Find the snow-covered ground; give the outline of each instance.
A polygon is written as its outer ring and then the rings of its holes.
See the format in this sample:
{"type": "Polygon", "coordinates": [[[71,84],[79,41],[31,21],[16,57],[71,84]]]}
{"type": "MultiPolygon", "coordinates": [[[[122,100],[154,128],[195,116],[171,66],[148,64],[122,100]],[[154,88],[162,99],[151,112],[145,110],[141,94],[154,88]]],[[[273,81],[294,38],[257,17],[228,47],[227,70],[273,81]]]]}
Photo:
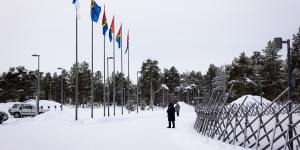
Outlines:
{"type": "Polygon", "coordinates": [[[229,104],[242,104],[244,100],[245,100],[244,104],[246,105],[247,104],[257,103],[258,104],[262,103],[266,105],[273,103],[269,100],[268,100],[265,98],[259,96],[251,95],[245,95],[232,102],[229,104]],[[245,101],[246,96],[247,98],[245,101]]]}
{"type": "MultiPolygon", "coordinates": [[[[157,108],[153,111],[140,111],[140,113],[132,112],[129,115],[126,111],[122,117],[119,106],[116,110],[116,116],[113,116],[112,107],[110,107],[111,113],[111,117],[103,117],[103,108],[95,108],[94,117],[92,120],[90,117],[91,108],[79,108],[79,121],[74,121],[74,116],[75,112],[73,106],[65,106],[63,111],[53,109],[36,117],[31,117],[16,119],[12,117],[7,121],[0,125],[0,149],[5,150],[83,150],[137,150],[141,149],[146,150],[197,150],[201,149],[210,150],[221,150],[244,149],[202,136],[193,129],[193,127],[196,116],[194,108],[181,102],[181,113],[179,117],[176,117],[176,129],[167,129],[167,118],[166,109],[157,108]]],[[[0,103],[0,111],[5,111],[14,104],[12,103],[0,103]]],[[[56,104],[56,103],[44,101],[45,105],[56,104]]]]}

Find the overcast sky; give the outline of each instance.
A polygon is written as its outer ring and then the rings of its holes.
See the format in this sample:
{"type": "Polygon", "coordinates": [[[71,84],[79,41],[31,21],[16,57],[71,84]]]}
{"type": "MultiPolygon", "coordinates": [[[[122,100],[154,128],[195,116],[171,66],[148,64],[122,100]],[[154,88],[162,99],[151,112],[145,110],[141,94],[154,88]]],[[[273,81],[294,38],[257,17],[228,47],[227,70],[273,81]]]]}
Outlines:
{"type": "MultiPolygon", "coordinates": [[[[285,38],[292,38],[292,34],[297,33],[300,26],[300,0],[294,0],[183,0],[94,0],[101,6],[105,5],[109,25],[114,14],[116,18],[116,30],[123,21],[123,41],[125,51],[125,36],[130,28],[130,46],[131,68],[130,75],[135,80],[137,71],[141,66],[142,62],[148,58],[152,58],[158,60],[161,69],[175,66],[181,72],[196,70],[205,73],[209,64],[221,65],[228,64],[244,50],[248,56],[254,51],[263,49],[267,41],[272,40],[276,35],[285,38]]],[[[9,67],[22,65],[31,70],[37,69],[37,59],[30,56],[34,53],[41,54],[41,72],[55,72],[57,67],[69,68],[75,61],[75,10],[72,0],[0,0],[0,72],[7,71],[9,67]]],[[[86,61],[90,63],[91,57],[91,24],[89,10],[90,0],[79,0],[80,4],[79,37],[79,61],[86,61]]],[[[101,23],[99,22],[94,25],[94,70],[103,70],[103,41],[101,23]]],[[[116,68],[120,71],[120,50],[116,48],[116,68]]],[[[107,56],[112,56],[112,46],[107,41],[107,56]]],[[[127,56],[125,56],[124,69],[127,73],[127,56]]]]}

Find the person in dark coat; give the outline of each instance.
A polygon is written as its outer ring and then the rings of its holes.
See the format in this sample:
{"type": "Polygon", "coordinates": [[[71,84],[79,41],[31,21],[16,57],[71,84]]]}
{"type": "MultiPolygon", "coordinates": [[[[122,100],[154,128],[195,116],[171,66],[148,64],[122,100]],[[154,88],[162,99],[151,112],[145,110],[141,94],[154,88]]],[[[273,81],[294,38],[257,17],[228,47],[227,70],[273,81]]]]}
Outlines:
{"type": "Polygon", "coordinates": [[[168,116],[168,118],[169,126],[166,128],[171,128],[171,123],[172,121],[172,126],[173,124],[172,128],[175,128],[175,111],[176,113],[174,106],[173,102],[172,104],[171,102],[168,106],[167,112],[168,116]]]}

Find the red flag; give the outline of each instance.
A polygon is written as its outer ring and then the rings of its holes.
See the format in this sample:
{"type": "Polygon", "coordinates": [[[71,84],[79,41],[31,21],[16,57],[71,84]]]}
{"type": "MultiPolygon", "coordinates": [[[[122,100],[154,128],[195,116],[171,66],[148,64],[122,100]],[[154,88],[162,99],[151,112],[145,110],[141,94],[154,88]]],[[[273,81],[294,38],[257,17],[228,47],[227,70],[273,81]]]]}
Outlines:
{"type": "Polygon", "coordinates": [[[112,21],[110,28],[111,32],[114,33],[114,15],[112,21]]]}

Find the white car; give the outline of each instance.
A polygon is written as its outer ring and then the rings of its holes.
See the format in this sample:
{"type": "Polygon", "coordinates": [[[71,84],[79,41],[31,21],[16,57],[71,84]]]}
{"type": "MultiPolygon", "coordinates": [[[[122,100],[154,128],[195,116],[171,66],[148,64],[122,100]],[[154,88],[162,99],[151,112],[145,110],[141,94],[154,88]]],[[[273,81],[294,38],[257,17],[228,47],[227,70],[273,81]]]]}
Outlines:
{"type": "MultiPolygon", "coordinates": [[[[24,116],[33,116],[37,115],[36,110],[36,106],[31,104],[22,103],[18,104],[14,104],[11,109],[10,107],[8,111],[10,114],[10,115],[14,116],[16,118],[20,118],[24,116]]],[[[39,110],[39,113],[45,113],[43,112],[49,111],[41,108],[39,110]]]]}

